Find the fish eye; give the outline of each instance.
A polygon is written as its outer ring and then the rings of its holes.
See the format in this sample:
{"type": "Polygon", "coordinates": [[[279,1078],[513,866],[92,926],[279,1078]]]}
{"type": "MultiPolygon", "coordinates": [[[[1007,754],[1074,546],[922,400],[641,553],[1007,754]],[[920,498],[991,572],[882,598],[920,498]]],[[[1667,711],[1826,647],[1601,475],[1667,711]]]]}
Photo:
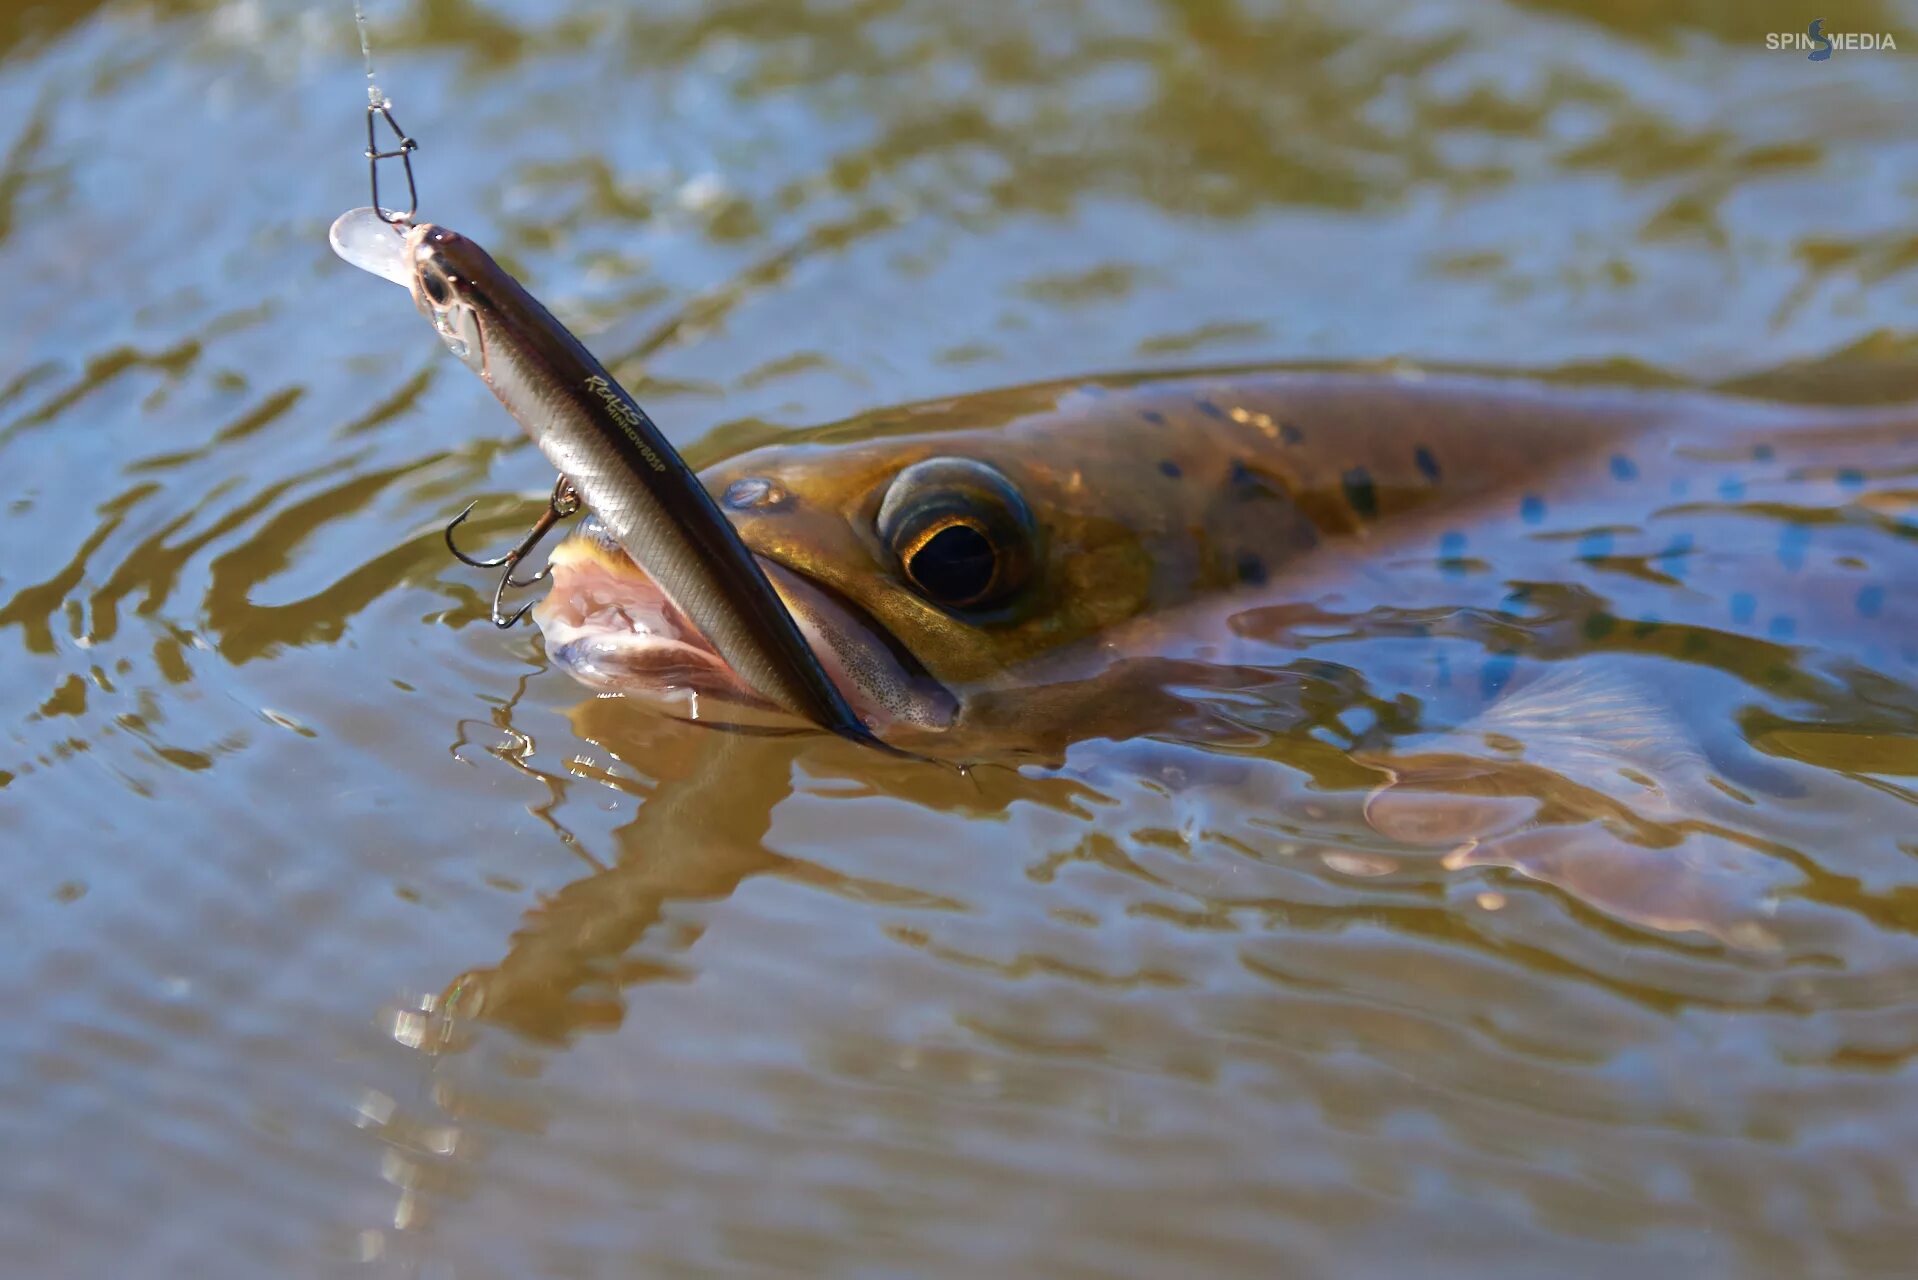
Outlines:
{"type": "Polygon", "coordinates": [[[907,580],[923,597],[949,610],[982,609],[1003,604],[1028,582],[1036,557],[1037,532],[1030,510],[1016,487],[999,470],[968,458],[932,458],[907,467],[892,480],[878,513],[877,528],[907,580]]]}

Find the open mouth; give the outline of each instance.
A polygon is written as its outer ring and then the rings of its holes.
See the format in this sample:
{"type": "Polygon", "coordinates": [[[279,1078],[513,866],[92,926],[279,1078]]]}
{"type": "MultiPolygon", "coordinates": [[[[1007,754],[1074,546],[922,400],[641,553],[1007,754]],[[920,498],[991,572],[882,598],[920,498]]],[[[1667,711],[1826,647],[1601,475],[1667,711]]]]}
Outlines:
{"type": "MultiPolygon", "coordinates": [[[[806,722],[767,701],[737,674],[694,624],[595,519],[590,516],[550,554],[551,586],[534,613],[552,660],[594,691],[638,698],[674,716],[731,725],[797,728],[806,722]]],[[[857,714],[877,731],[901,724],[927,729],[945,729],[957,712],[952,697],[905,656],[871,617],[782,565],[761,561],[829,678],[841,689],[857,714]]]]}

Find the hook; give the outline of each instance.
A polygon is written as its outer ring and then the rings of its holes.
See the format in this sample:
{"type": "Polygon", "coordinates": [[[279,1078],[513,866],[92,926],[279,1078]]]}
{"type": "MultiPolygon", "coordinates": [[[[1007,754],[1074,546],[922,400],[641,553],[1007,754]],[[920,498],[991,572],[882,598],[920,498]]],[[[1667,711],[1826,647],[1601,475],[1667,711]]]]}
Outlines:
{"type": "Polygon", "coordinates": [[[534,606],[528,603],[509,616],[503,614],[503,597],[509,587],[521,589],[536,585],[551,575],[550,563],[528,579],[513,576],[517,565],[533,551],[556,524],[580,511],[581,502],[571,482],[563,475],[558,477],[545,511],[517,545],[500,556],[484,559],[473,557],[462,551],[454,541],[454,531],[470,516],[477,502],[471,503],[444,528],[444,539],[451,554],[462,563],[475,568],[503,568],[492,602],[491,619],[496,627],[508,629],[524,619],[534,606]]]}
{"type": "Polygon", "coordinates": [[[418,144],[399,126],[392,113],[390,100],[382,98],[366,108],[367,146],[364,154],[368,160],[372,205],[379,218],[390,225],[409,225],[417,212],[418,202],[411,153],[418,149],[418,144]],[[391,217],[380,202],[379,161],[398,157],[402,162],[410,201],[405,212],[391,217]],[[383,151],[377,148],[376,119],[382,116],[400,142],[395,149],[383,151]]]}

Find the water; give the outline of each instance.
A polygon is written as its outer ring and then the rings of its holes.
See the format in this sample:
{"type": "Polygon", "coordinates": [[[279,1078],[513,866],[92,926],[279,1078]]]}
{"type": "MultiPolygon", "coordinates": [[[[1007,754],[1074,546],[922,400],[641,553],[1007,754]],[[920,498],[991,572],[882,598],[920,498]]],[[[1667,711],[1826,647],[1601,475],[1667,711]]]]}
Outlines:
{"type": "MultiPolygon", "coordinates": [[[[535,514],[551,476],[397,294],[333,258],[325,227],[365,197],[359,47],[347,5],[185,4],[0,9],[0,324],[0,548],[0,919],[11,947],[0,989],[0,1245],[17,1275],[1234,1274],[1896,1274],[1909,1267],[1917,1163],[1913,670],[1831,617],[1790,644],[1783,681],[1742,665],[1755,642],[1729,619],[1714,663],[1623,642],[1568,576],[1499,623],[1465,611],[1438,630],[1465,663],[1495,625],[1534,656],[1603,658],[1666,690],[1724,760],[1780,903],[1771,950],[1638,925],[1559,885],[1407,854],[1363,822],[1370,745],[1474,714],[1435,695],[1408,705],[1403,624],[1280,614],[1262,624],[1318,666],[1188,691],[1226,736],[1082,744],[1061,767],[956,778],[829,741],[705,736],[582,698],[530,633],[486,626],[488,583],[445,556],[438,528],[477,494],[474,534],[503,542],[535,514]]],[[[372,10],[380,74],[420,152],[423,212],[474,234],[581,332],[675,439],[704,458],[759,432],[1041,378],[1272,360],[1416,359],[1864,401],[1912,394],[1918,11],[1859,4],[1828,28],[1891,31],[1909,48],[1815,63],[1762,45],[1814,16],[1790,5],[925,3],[497,4],[436,0],[372,10]]],[[[1881,516],[1848,551],[1881,569],[1908,545],[1910,482],[1891,462],[1863,488],[1881,516]]]]}

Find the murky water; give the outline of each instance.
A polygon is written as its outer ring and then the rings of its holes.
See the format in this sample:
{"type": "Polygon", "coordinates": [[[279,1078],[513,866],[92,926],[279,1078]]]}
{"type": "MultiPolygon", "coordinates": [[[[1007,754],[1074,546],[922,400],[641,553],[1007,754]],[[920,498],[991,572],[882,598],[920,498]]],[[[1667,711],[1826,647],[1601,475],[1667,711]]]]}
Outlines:
{"type": "MultiPolygon", "coordinates": [[[[1609,530],[1598,507],[1323,597],[1248,613],[1239,631],[1271,656],[1178,690],[1182,713],[1154,737],[1078,743],[1060,764],[949,775],[824,739],[716,735],[585,699],[527,630],[486,626],[487,581],[446,558],[438,528],[476,495],[484,534],[503,541],[531,515],[551,476],[398,294],[333,259],[324,228],[362,195],[359,51],[340,4],[114,4],[0,9],[0,461],[8,478],[0,519],[0,925],[0,1249],[17,1275],[1069,1275],[1902,1274],[1918,1242],[1918,825],[1912,449],[1840,473],[1729,459],[1684,517],[1696,540],[1675,549],[1655,522],[1609,530]],[[1551,665],[1642,688],[1696,744],[1710,796],[1661,819],[1697,860],[1693,879],[1653,900],[1534,856],[1527,876],[1367,822],[1381,758],[1458,738],[1496,690],[1551,665]],[[1737,906],[1717,933],[1684,927],[1698,896],[1737,906]]],[[[677,439],[708,459],[749,435],[1030,380],[1276,360],[1409,359],[1866,402],[1915,394],[1918,8],[1864,3],[1824,12],[1829,30],[1892,31],[1906,48],[1812,63],[1763,43],[1819,14],[1784,4],[793,3],[420,4],[372,8],[382,80],[417,138],[425,209],[481,239],[575,324],[677,439]]],[[[1501,788],[1549,799],[1568,842],[1612,830],[1535,774],[1501,788]]]]}

